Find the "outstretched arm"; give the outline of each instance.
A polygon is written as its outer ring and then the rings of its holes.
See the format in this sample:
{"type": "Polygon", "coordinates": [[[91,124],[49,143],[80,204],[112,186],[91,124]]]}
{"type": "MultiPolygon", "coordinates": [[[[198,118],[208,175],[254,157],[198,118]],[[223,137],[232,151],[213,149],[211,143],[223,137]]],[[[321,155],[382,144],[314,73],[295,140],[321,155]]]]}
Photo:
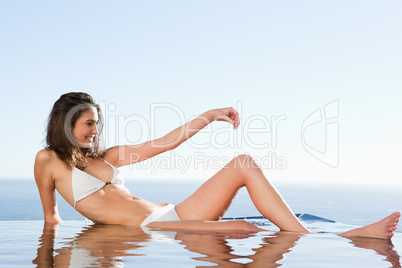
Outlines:
{"type": "Polygon", "coordinates": [[[42,204],[44,215],[44,219],[46,223],[56,224],[63,223],[58,213],[56,198],[54,182],[50,173],[47,167],[48,167],[47,163],[48,159],[47,153],[43,150],[37,154],[35,161],[34,168],[34,175],[37,186],[40,196],[42,204]]]}
{"type": "Polygon", "coordinates": [[[106,160],[116,166],[123,166],[139,162],[177,147],[213,121],[225,121],[231,124],[236,128],[239,126],[240,120],[238,112],[229,106],[228,108],[210,110],[185,124],[177,128],[160,138],[136,145],[129,145],[112,147],[106,152],[105,159],[106,160]]]}

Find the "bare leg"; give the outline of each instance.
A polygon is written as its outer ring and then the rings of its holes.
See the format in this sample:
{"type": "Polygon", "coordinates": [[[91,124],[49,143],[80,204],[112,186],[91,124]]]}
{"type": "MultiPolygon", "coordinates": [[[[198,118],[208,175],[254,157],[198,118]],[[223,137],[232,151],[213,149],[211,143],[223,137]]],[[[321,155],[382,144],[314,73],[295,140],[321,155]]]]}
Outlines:
{"type": "Polygon", "coordinates": [[[151,228],[160,228],[170,230],[178,230],[176,229],[185,230],[203,230],[226,231],[236,232],[255,233],[261,231],[265,231],[267,230],[258,227],[248,222],[240,220],[234,221],[212,221],[190,220],[184,220],[182,221],[176,221],[170,222],[172,221],[160,222],[152,222],[146,225],[146,227],[151,228]]]}
{"type": "MultiPolygon", "coordinates": [[[[234,159],[220,171],[207,181],[192,195],[181,203],[176,206],[176,210],[181,219],[185,221],[217,221],[225,214],[239,189],[245,185],[254,204],[261,214],[281,229],[281,230],[302,233],[311,233],[297,218],[274,187],[266,178],[250,156],[246,155],[240,155],[234,159]]],[[[355,229],[339,234],[346,237],[351,236],[371,237],[375,238],[390,239],[393,235],[401,214],[400,212],[396,212],[380,221],[367,226],[355,229]]],[[[209,222],[204,228],[202,222],[195,222],[187,223],[181,222],[180,227],[198,228],[205,229],[215,228],[220,229],[230,227],[220,224],[216,224],[209,222]]],[[[237,224],[231,224],[230,229],[239,227],[254,231],[252,227],[245,223],[240,226],[237,224]]],[[[163,227],[164,223],[158,223],[156,227],[163,227]]],[[[175,226],[179,223],[170,223],[169,227],[175,226]]]]}
{"type": "MultiPolygon", "coordinates": [[[[183,221],[165,222],[152,222],[146,226],[151,228],[174,229],[201,230],[212,230],[235,231],[240,231],[250,233],[262,231],[266,231],[266,229],[262,229],[252,224],[245,221],[213,221],[193,220],[183,219],[183,221]]],[[[398,211],[378,222],[359,228],[338,234],[338,235],[352,239],[356,237],[376,238],[383,239],[391,239],[397,227],[401,213],[398,211]]]]}
{"type": "Polygon", "coordinates": [[[238,190],[245,185],[254,204],[261,214],[276,225],[282,230],[291,231],[301,233],[310,233],[296,217],[280,195],[263,174],[260,168],[256,165],[251,157],[247,155],[240,155],[234,159],[220,171],[207,181],[192,195],[184,201],[176,206],[176,211],[182,220],[214,221],[218,220],[225,214],[238,190]]]}
{"type": "Polygon", "coordinates": [[[355,229],[339,234],[341,236],[350,237],[354,236],[365,237],[377,238],[386,239],[390,239],[394,235],[394,231],[397,229],[397,225],[400,217],[402,213],[398,211],[390,215],[382,220],[364,227],[359,228],[355,229]]]}

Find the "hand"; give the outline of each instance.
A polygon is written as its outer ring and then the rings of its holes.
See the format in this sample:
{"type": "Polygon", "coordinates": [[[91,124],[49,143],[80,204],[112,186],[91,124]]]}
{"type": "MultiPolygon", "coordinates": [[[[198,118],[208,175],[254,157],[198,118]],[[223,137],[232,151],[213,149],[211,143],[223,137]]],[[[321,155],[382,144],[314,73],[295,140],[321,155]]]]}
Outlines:
{"type": "Polygon", "coordinates": [[[233,125],[235,130],[236,129],[237,129],[240,123],[240,117],[238,113],[234,108],[230,107],[226,108],[224,108],[211,110],[209,111],[213,116],[212,120],[213,119],[215,121],[225,121],[233,125]]]}

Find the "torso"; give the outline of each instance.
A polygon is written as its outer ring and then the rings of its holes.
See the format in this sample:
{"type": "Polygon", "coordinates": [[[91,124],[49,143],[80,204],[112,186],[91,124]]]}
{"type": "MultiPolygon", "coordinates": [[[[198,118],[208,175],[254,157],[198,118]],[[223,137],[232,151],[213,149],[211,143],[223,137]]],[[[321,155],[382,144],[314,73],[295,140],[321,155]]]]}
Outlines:
{"type": "MultiPolygon", "coordinates": [[[[144,219],[154,211],[159,208],[166,205],[162,203],[153,203],[132,195],[126,188],[120,185],[111,184],[107,184],[99,190],[76,203],[76,210],[89,219],[97,223],[114,224],[140,225],[144,219]]],[[[57,190],[64,199],[74,208],[74,198],[72,188],[72,168],[68,166],[58,158],[54,152],[43,149],[40,153],[46,155],[46,176],[40,179],[52,179],[57,190]]],[[[87,159],[89,163],[84,172],[89,174],[98,179],[104,182],[108,182],[113,176],[113,169],[106,163],[100,159],[87,159]]],[[[109,162],[106,154],[105,160],[109,162]]]]}

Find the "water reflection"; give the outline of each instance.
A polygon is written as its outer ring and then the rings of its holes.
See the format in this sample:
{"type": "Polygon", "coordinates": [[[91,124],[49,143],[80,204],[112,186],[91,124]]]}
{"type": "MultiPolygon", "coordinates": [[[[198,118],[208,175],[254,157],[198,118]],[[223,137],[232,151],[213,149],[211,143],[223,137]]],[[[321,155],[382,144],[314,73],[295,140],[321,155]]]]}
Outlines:
{"type": "Polygon", "coordinates": [[[122,258],[129,256],[141,256],[140,252],[136,255],[135,251],[146,246],[139,244],[150,241],[153,237],[143,232],[141,228],[135,228],[126,226],[112,225],[92,225],[83,228],[82,232],[75,237],[70,239],[64,238],[68,241],[64,243],[63,247],[59,249],[55,249],[55,240],[59,226],[57,225],[45,224],[42,235],[39,239],[39,247],[37,252],[37,256],[32,262],[39,267],[76,267],[123,267],[122,258]]]}
{"type": "Polygon", "coordinates": [[[396,251],[394,250],[394,246],[390,240],[375,239],[369,238],[359,237],[355,237],[348,243],[350,243],[356,247],[361,248],[372,250],[373,250],[380,255],[385,257],[385,261],[387,261],[392,264],[391,268],[401,268],[400,257],[396,251]]]}
{"type": "MultiPolygon", "coordinates": [[[[147,256],[147,249],[155,245],[151,242],[165,243],[164,248],[168,249],[172,243],[182,245],[186,251],[194,253],[192,259],[204,264],[198,267],[216,266],[241,267],[279,267],[284,264],[277,263],[284,258],[286,253],[290,253],[297,244],[301,236],[293,233],[281,232],[259,234],[205,231],[171,231],[151,230],[133,227],[114,225],[92,225],[85,227],[74,238],[63,238],[63,243],[55,245],[55,241],[59,226],[55,225],[45,224],[42,235],[39,239],[39,245],[36,258],[32,262],[38,267],[122,267],[125,262],[134,260],[139,261],[143,256],[147,256]]],[[[391,241],[377,239],[359,238],[348,239],[356,247],[373,250],[384,257],[394,267],[400,267],[399,255],[394,251],[391,241]]],[[[184,254],[181,247],[172,252],[178,257],[184,254]]],[[[159,259],[160,265],[164,264],[164,256],[159,259]]],[[[146,261],[141,263],[146,265],[146,261]]]]}
{"type": "Polygon", "coordinates": [[[242,267],[247,263],[247,267],[278,267],[283,265],[276,263],[284,258],[284,254],[290,252],[301,236],[293,233],[283,232],[278,232],[272,235],[268,235],[264,237],[255,237],[258,242],[252,241],[253,235],[245,233],[233,233],[213,232],[196,232],[192,231],[191,233],[182,232],[178,232],[176,237],[187,250],[204,255],[203,257],[193,258],[198,260],[216,264],[221,266],[242,267]],[[236,254],[236,248],[235,244],[240,245],[244,245],[243,247],[248,248],[246,254],[236,254]]]}

